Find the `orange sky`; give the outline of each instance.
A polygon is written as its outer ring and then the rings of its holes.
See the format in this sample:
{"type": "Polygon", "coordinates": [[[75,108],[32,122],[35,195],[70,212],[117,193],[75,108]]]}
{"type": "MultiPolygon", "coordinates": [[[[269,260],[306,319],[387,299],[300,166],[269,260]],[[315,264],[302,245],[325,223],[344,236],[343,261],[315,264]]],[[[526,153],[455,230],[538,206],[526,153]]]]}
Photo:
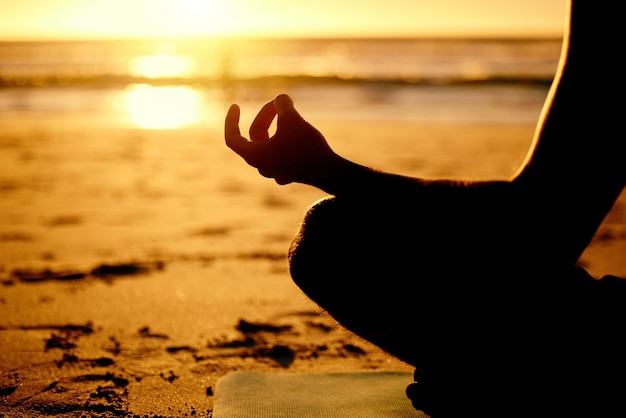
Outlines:
{"type": "Polygon", "coordinates": [[[0,0],[0,39],[102,38],[140,36],[255,35],[270,36],[281,35],[304,36],[414,36],[418,35],[437,36],[560,36],[564,21],[566,0],[16,0],[0,0]]]}

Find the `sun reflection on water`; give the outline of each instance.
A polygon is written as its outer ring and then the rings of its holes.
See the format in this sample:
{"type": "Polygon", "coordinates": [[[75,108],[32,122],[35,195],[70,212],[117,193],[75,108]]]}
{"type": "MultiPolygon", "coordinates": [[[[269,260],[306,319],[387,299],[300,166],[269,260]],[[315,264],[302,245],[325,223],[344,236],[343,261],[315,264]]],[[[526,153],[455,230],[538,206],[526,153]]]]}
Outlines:
{"type": "Polygon", "coordinates": [[[149,129],[172,129],[189,125],[200,120],[203,107],[203,95],[201,90],[188,85],[172,86],[153,86],[145,84],[134,84],[127,88],[124,95],[124,106],[132,122],[140,128],[149,129]]]}
{"type": "MultiPolygon", "coordinates": [[[[148,84],[132,84],[125,90],[123,100],[124,108],[127,112],[132,123],[141,128],[148,129],[173,129],[189,125],[200,120],[203,107],[203,89],[188,85],[177,85],[155,86],[148,84]]],[[[131,61],[129,71],[134,76],[145,77],[151,79],[184,78],[194,73],[196,65],[195,60],[189,56],[172,53],[157,53],[159,54],[137,56],[131,61]]]]}

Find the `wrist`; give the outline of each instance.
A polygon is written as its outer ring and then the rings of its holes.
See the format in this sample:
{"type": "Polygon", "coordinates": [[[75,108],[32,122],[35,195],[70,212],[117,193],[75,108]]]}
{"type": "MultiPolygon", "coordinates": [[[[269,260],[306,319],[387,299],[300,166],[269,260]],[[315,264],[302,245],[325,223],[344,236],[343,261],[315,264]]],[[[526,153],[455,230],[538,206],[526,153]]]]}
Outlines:
{"type": "Polygon", "coordinates": [[[370,169],[348,160],[336,154],[331,157],[319,171],[320,175],[313,186],[317,187],[326,192],[333,195],[342,195],[347,193],[356,191],[355,185],[363,183],[365,174],[372,171],[370,169]]]}

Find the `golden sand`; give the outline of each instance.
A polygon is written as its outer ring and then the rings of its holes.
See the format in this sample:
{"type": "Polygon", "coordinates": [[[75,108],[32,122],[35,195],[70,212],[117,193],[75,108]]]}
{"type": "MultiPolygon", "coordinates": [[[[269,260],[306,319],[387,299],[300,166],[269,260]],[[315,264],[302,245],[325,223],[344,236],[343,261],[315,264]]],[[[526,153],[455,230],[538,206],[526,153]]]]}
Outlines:
{"type": "MultiPolygon", "coordinates": [[[[280,186],[258,174],[224,146],[220,124],[181,130],[155,131],[116,127],[69,117],[26,119],[0,117],[0,409],[0,415],[24,417],[39,413],[60,416],[210,416],[216,380],[231,370],[277,370],[285,372],[384,370],[412,371],[409,367],[335,325],[290,281],[285,258],[288,245],[306,207],[325,194],[303,185],[280,186]]],[[[361,163],[404,174],[436,178],[508,178],[522,161],[531,142],[534,126],[488,125],[393,125],[382,123],[341,124],[322,121],[316,124],[339,154],[361,163]]],[[[580,261],[595,277],[610,274],[626,277],[626,199],[623,194],[580,261]]]]}

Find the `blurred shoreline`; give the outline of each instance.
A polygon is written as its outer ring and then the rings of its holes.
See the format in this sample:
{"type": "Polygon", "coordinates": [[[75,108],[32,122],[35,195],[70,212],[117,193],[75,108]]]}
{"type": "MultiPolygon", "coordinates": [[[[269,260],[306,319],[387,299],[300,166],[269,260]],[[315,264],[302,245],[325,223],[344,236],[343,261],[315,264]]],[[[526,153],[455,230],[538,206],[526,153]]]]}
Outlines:
{"type": "Polygon", "coordinates": [[[229,104],[235,102],[254,110],[278,93],[290,93],[298,102],[300,107],[312,120],[363,121],[373,117],[385,122],[485,123],[535,123],[557,67],[561,45],[560,39],[441,39],[401,38],[379,39],[344,38],[332,39],[213,39],[0,43],[0,112],[4,114],[92,114],[115,121],[127,121],[142,128],[175,128],[219,120],[229,104]],[[176,119],[167,121],[174,114],[176,119]]]}
{"type": "Polygon", "coordinates": [[[549,84],[559,62],[561,39],[455,39],[391,38],[387,39],[363,38],[297,39],[284,38],[261,39],[124,40],[110,41],[0,42],[0,87],[38,87],[91,86],[110,87],[133,83],[180,84],[224,85],[233,82],[259,83],[282,79],[290,82],[377,83],[440,85],[495,83],[549,84]]]}

